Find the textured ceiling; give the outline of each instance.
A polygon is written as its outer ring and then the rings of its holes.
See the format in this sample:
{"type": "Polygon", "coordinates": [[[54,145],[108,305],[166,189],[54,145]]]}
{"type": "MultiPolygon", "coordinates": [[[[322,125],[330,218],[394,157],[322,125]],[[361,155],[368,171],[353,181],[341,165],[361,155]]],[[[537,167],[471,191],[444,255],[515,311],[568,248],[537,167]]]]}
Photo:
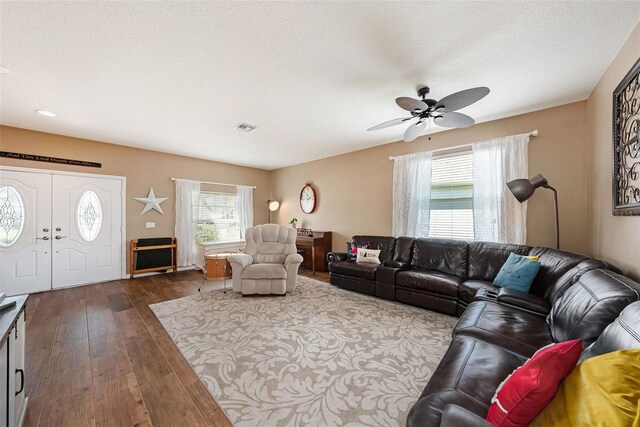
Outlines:
{"type": "Polygon", "coordinates": [[[405,115],[393,102],[397,96],[415,96],[416,84],[429,84],[435,99],[472,86],[489,86],[491,94],[463,111],[482,122],[574,101],[585,99],[640,18],[640,2],[518,2],[73,2],[2,2],[0,6],[0,64],[11,72],[1,77],[1,124],[270,169],[400,140],[404,125],[370,133],[366,129],[381,122],[405,115]],[[232,128],[242,121],[259,127],[247,135],[232,128]],[[55,111],[56,119],[35,114],[35,108],[55,111]]]}

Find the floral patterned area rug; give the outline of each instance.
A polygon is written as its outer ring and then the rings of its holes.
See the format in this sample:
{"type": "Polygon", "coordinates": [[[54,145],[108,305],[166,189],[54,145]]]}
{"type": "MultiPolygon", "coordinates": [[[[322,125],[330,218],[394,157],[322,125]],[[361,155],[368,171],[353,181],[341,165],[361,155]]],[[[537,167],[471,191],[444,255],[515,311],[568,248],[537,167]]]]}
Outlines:
{"type": "Polygon", "coordinates": [[[300,276],[295,291],[284,296],[245,297],[233,292],[213,291],[149,306],[234,426],[404,426],[409,409],[417,399],[447,349],[456,318],[343,290],[332,285],[300,276]]]}

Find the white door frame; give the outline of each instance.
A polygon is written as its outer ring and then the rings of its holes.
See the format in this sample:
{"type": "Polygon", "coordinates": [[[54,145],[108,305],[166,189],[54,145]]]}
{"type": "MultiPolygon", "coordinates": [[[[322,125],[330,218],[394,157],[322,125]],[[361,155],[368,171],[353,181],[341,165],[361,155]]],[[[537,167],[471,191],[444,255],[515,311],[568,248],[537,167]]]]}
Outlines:
{"type": "Polygon", "coordinates": [[[128,279],[129,277],[126,273],[126,255],[127,242],[126,239],[126,177],[120,176],[87,173],[83,172],[71,172],[55,170],[19,167],[0,165],[0,170],[35,173],[54,175],[68,175],[80,177],[97,178],[95,177],[120,180],[122,185],[121,198],[121,261],[120,272],[121,279],[128,279]]]}

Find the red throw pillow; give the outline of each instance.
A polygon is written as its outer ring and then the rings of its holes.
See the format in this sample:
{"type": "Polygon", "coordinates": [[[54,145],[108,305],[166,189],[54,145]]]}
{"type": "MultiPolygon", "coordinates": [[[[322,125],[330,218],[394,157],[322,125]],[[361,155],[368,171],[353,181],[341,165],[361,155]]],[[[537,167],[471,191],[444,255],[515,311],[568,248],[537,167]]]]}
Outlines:
{"type": "Polygon", "coordinates": [[[554,397],[560,384],[576,365],[582,350],[582,343],[580,339],[550,345],[539,350],[523,365],[514,371],[498,388],[492,400],[492,404],[489,409],[486,420],[495,426],[506,427],[516,427],[525,426],[531,422],[554,397]]]}

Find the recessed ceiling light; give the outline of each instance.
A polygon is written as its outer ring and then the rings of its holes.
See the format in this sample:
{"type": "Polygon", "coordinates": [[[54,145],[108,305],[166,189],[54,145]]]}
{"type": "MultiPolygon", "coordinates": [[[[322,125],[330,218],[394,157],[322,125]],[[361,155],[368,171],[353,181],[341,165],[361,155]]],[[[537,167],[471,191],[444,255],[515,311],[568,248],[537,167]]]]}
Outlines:
{"type": "Polygon", "coordinates": [[[248,124],[246,123],[241,123],[236,126],[235,125],[235,129],[240,131],[247,132],[251,132],[256,129],[257,126],[248,124]]]}
{"type": "Polygon", "coordinates": [[[0,66],[0,74],[9,74],[9,70],[7,68],[0,66]]]}
{"type": "Polygon", "coordinates": [[[37,113],[44,116],[51,117],[56,117],[56,114],[52,112],[45,110],[36,110],[37,113]]]}

